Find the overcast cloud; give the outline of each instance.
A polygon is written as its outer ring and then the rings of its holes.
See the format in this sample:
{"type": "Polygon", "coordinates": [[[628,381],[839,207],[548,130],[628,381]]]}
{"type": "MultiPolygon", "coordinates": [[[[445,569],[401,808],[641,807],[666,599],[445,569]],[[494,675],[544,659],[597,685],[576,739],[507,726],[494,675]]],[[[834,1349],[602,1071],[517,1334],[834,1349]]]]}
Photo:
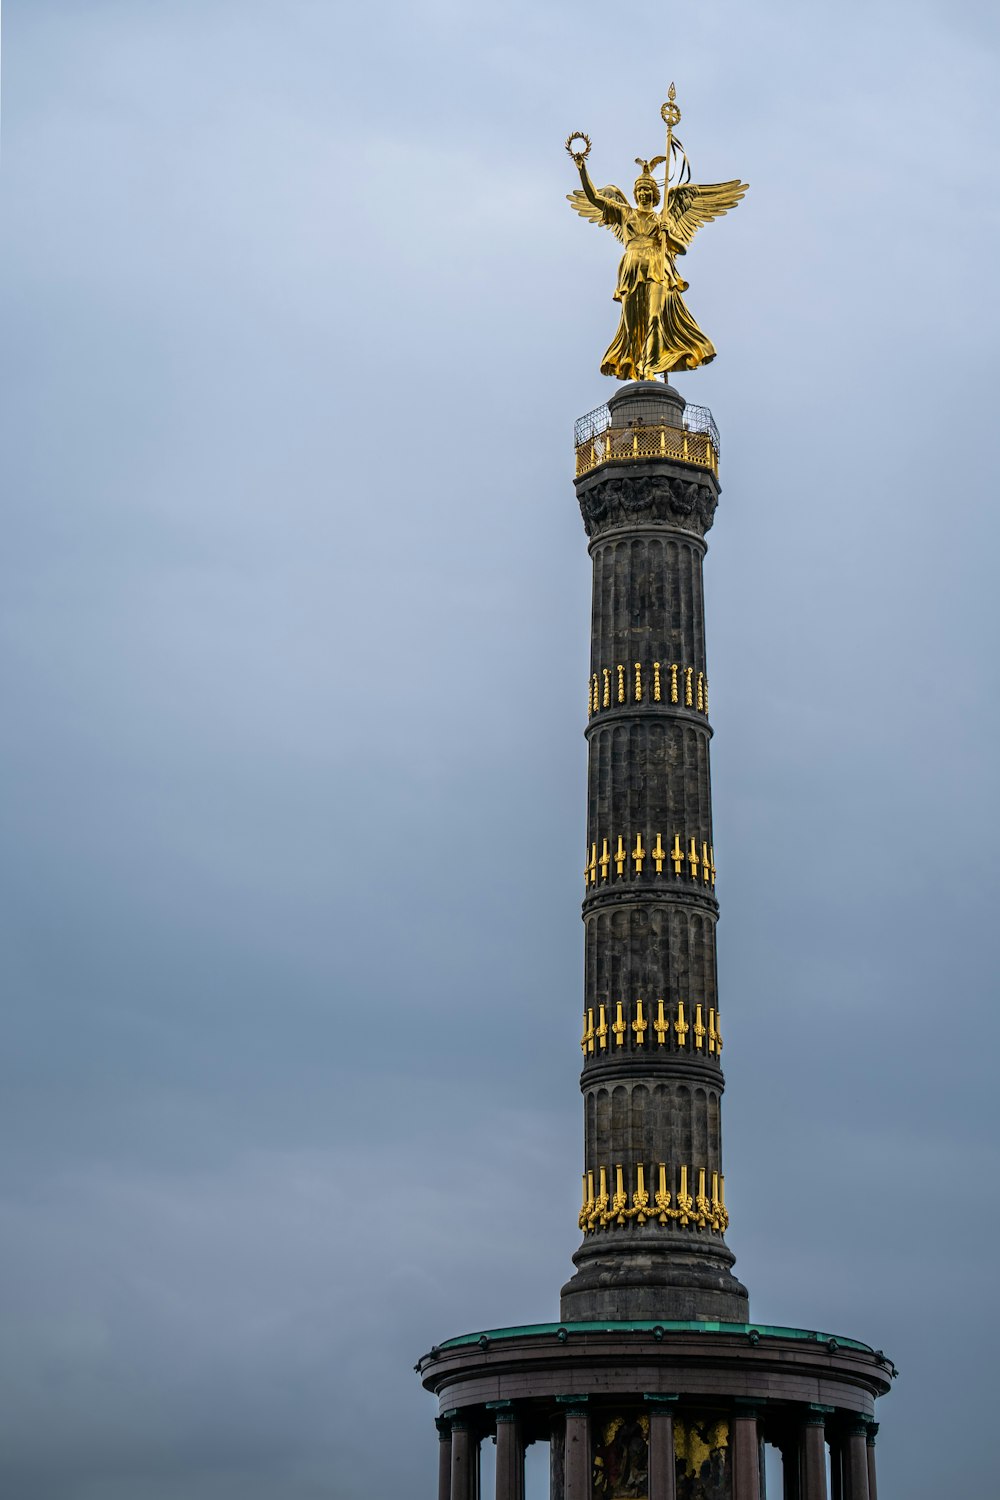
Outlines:
{"type": "Polygon", "coordinates": [[[615,388],[596,369],[614,328],[615,243],[570,213],[566,134],[589,130],[595,179],[630,184],[634,158],[660,150],[659,104],[675,78],[696,179],[751,182],[740,210],[702,233],[688,261],[691,308],[721,353],[681,389],[714,410],[723,435],[723,493],[707,566],[731,1241],[756,1319],[855,1335],[889,1351],[902,1374],[880,1411],[883,1494],[917,1500],[995,1490],[997,906],[997,25],[989,4],[716,2],[636,11],[591,2],[378,4],[7,0],[4,19],[2,827],[4,1166],[0,1205],[0,1490],[18,1500],[344,1500],[434,1491],[434,1409],[410,1367],[432,1343],[464,1331],[554,1317],[575,1244],[582,1114],[577,1089],[589,564],[571,482],[571,422],[615,388]]]}

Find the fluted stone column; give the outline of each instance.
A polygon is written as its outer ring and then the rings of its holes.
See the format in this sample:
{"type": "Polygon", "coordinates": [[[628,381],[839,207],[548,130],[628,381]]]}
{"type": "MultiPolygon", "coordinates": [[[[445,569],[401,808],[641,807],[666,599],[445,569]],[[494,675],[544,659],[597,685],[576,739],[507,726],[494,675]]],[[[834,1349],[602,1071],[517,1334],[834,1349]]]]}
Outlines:
{"type": "Polygon", "coordinates": [[[733,1416],[731,1425],[733,1465],[733,1500],[760,1500],[760,1450],[756,1410],[750,1409],[744,1410],[738,1409],[733,1416]]]}
{"type": "Polygon", "coordinates": [[[649,1419],[648,1468],[649,1500],[676,1500],[676,1476],[672,1405],[663,1400],[646,1396],[649,1419]]]}
{"type": "MultiPolygon", "coordinates": [[[[605,462],[575,482],[593,561],[586,881],[583,914],[585,932],[583,1073],[585,1178],[602,1207],[573,1258],[578,1272],[562,1290],[562,1319],[747,1320],[748,1294],[731,1270],[734,1258],[725,1241],[721,1116],[722,1078],[715,934],[717,915],[709,756],[710,738],[702,565],[719,492],[716,476],[706,464],[651,457],[605,462]],[[654,1203],[660,1186],[670,1199],[662,1211],[654,1203]]],[[[685,400],[668,384],[645,382],[624,386],[609,399],[615,452],[633,452],[630,432],[682,427],[685,400]]]]}
{"type": "Polygon", "coordinates": [[[564,1500],[591,1500],[592,1486],[589,1417],[585,1406],[568,1407],[566,1414],[564,1460],[564,1500]]]}
{"type": "Polygon", "coordinates": [[[867,1426],[867,1448],[868,1470],[869,1500],[877,1500],[876,1466],[875,1453],[875,1439],[880,1426],[877,1422],[869,1422],[867,1426]]]}
{"type": "Polygon", "coordinates": [[[451,1420],[451,1477],[450,1500],[476,1500],[475,1463],[477,1456],[475,1443],[467,1421],[459,1415],[451,1420]]]}
{"type": "Polygon", "coordinates": [[[451,1424],[447,1419],[437,1418],[435,1424],[438,1432],[439,1440],[438,1485],[438,1500],[450,1500],[451,1494],[451,1424]]]}
{"type": "Polygon", "coordinates": [[[512,1406],[508,1405],[495,1409],[496,1423],[496,1461],[495,1494],[496,1500],[523,1500],[524,1486],[524,1452],[518,1420],[512,1406]]]}
{"type": "Polygon", "coordinates": [[[845,1435],[843,1452],[844,1484],[844,1500],[869,1500],[867,1436],[867,1423],[861,1419],[850,1423],[845,1435]]]}
{"type": "Polygon", "coordinates": [[[801,1438],[803,1500],[828,1500],[825,1423],[827,1411],[815,1406],[807,1415],[801,1438]]]}

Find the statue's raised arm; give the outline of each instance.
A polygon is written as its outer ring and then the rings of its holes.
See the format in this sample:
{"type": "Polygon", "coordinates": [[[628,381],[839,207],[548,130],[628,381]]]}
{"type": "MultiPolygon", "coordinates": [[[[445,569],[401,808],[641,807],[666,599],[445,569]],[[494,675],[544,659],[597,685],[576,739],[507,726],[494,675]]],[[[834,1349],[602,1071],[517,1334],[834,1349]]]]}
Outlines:
{"type": "Polygon", "coordinates": [[[589,137],[578,134],[567,139],[566,146],[579,170],[582,187],[566,197],[578,213],[592,222],[612,228],[619,240],[624,242],[623,215],[629,211],[628,200],[619,188],[613,185],[607,186],[598,191],[594,187],[586,166],[586,159],[590,149],[589,137]],[[570,146],[577,140],[586,141],[586,149],[573,151],[570,146]]]}
{"type": "Polygon", "coordinates": [[[636,160],[642,170],[634,185],[634,207],[615,185],[595,189],[585,165],[592,143],[583,132],[570,136],[565,145],[580,172],[581,188],[568,195],[568,200],[579,215],[613,230],[626,249],[619,263],[614,299],[622,305],[618,331],[601,364],[601,372],[622,380],[645,380],[677,370],[691,370],[715,358],[715,350],[684,305],[682,294],[689,286],[678,274],[674,257],[685,253],[699,227],[737,206],[748,186],[738,180],[712,185],[691,184],[687,156],[672,130],[680,119],[673,84],[661,114],[667,128],[666,155],[636,160]],[[658,211],[662,193],[653,173],[663,164],[663,209],[658,211]],[[676,181],[671,185],[672,168],[677,166],[676,181]]]}

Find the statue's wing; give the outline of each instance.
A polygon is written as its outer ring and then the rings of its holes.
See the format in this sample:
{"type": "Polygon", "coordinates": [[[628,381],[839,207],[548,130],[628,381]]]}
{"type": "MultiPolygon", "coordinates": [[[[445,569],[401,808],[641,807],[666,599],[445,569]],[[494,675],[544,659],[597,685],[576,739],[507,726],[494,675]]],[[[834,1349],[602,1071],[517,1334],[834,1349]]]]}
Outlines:
{"type": "Polygon", "coordinates": [[[629,208],[628,201],[620,189],[611,184],[599,190],[596,195],[601,202],[607,203],[609,212],[591,202],[581,188],[566,196],[567,200],[581,216],[596,224],[611,227],[620,241],[624,242],[624,236],[620,217],[621,211],[629,208]]]}
{"type": "Polygon", "coordinates": [[[666,217],[671,235],[685,247],[689,245],[698,229],[703,225],[735,208],[746,192],[748,185],[737,179],[728,182],[708,185],[690,184],[670,189],[666,217]]]}

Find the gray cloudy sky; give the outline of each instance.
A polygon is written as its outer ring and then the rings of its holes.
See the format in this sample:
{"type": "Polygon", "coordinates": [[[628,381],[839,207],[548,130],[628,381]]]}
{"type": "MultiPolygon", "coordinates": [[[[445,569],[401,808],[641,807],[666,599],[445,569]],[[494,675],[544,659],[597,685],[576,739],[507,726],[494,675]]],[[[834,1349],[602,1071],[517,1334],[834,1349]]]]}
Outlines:
{"type": "Polygon", "coordinates": [[[714,410],[723,434],[724,492],[707,562],[733,1246],[758,1319],[844,1332],[886,1348],[903,1373],[880,1415],[883,1492],[912,1500],[993,1492],[995,1471],[996,1175],[997,343],[997,21],[988,3],[716,3],[635,11],[578,0],[358,5],[260,0],[8,0],[4,20],[2,819],[4,1170],[0,1209],[0,1488],[20,1500],[344,1500],[433,1491],[434,1412],[410,1368],[430,1343],[466,1330],[553,1317],[577,1236],[580,1107],[577,1088],[588,563],[571,481],[571,420],[610,394],[596,367],[614,328],[614,242],[569,212],[568,131],[589,130],[597,180],[631,182],[634,158],[660,149],[659,103],[675,77],[695,176],[752,183],[740,211],[703,232],[689,260],[690,305],[721,354],[682,389],[714,410]]]}

